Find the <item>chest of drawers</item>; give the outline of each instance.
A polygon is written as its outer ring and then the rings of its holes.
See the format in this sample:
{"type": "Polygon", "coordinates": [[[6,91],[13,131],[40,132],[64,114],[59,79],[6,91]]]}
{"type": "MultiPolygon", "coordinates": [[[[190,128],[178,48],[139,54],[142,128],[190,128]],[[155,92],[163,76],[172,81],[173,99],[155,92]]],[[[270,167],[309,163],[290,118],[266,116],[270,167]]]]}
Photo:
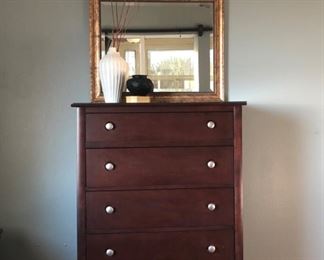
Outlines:
{"type": "Polygon", "coordinates": [[[243,102],[225,102],[223,103],[161,104],[72,104],[78,111],[78,260],[102,260],[106,259],[129,260],[243,260],[241,159],[242,153],[241,118],[243,102]]]}

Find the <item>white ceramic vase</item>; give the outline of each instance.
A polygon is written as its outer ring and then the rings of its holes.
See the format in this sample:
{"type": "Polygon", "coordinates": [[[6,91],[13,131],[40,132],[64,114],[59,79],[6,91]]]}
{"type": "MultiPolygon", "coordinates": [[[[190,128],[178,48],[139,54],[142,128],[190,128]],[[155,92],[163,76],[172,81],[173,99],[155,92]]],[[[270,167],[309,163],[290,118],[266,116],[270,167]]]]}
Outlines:
{"type": "Polygon", "coordinates": [[[100,60],[99,67],[99,74],[105,102],[108,103],[116,103],[120,102],[122,94],[126,89],[126,80],[128,76],[128,65],[124,59],[119,54],[114,47],[110,47],[108,53],[100,60]]]}

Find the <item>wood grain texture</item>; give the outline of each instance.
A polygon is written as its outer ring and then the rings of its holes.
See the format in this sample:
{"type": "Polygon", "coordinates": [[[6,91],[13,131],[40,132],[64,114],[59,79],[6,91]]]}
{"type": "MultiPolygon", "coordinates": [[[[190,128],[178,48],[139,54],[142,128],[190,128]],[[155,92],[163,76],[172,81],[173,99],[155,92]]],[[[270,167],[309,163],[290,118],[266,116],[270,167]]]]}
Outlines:
{"type": "MultiPolygon", "coordinates": [[[[140,104],[136,104],[134,107],[130,104],[122,104],[123,105],[113,106],[106,106],[108,105],[86,107],[86,113],[89,114],[115,113],[164,113],[162,112],[169,113],[184,113],[193,111],[193,105],[187,105],[183,103],[175,106],[166,106],[159,103],[151,104],[146,103],[140,104]]],[[[200,105],[200,102],[199,105],[195,106],[195,112],[233,112],[233,107],[228,105],[224,105],[216,107],[212,105],[200,105]]],[[[103,104],[101,103],[94,103],[97,104],[103,104]]]]}
{"type": "Polygon", "coordinates": [[[123,147],[182,146],[188,146],[199,145],[204,146],[220,144],[221,145],[229,145],[233,144],[233,114],[229,112],[210,112],[206,113],[143,113],[139,114],[135,113],[123,114],[86,114],[86,148],[123,147]],[[111,122],[116,126],[114,130],[108,131],[104,128],[107,122],[111,122]],[[217,126],[213,129],[207,128],[207,121],[213,121],[217,126]]]}
{"type": "Polygon", "coordinates": [[[234,106],[234,132],[235,136],[234,145],[234,183],[235,187],[234,191],[235,203],[235,260],[243,260],[243,225],[242,221],[243,201],[243,186],[241,169],[242,167],[242,106],[234,106]]]}
{"type": "Polygon", "coordinates": [[[109,149],[87,149],[86,153],[87,185],[88,188],[112,188],[117,187],[126,189],[129,188],[143,186],[157,186],[184,185],[192,187],[202,185],[233,185],[233,147],[192,147],[184,148],[174,147],[172,148],[131,148],[109,149]],[[108,162],[113,163],[116,167],[111,171],[106,171],[105,166],[108,162]],[[216,163],[215,168],[209,168],[206,163],[211,160],[216,163]]]}
{"type": "Polygon", "coordinates": [[[78,150],[77,159],[78,168],[77,195],[77,232],[78,256],[78,260],[86,260],[86,244],[85,240],[86,228],[86,222],[85,218],[86,214],[86,206],[85,191],[86,181],[85,174],[86,176],[85,161],[85,118],[85,108],[78,108],[77,125],[77,152],[78,150]]]}
{"type": "Polygon", "coordinates": [[[213,109],[217,111],[220,107],[230,107],[233,109],[234,104],[235,105],[240,105],[242,106],[247,104],[247,102],[243,101],[228,101],[226,102],[206,102],[184,103],[173,103],[169,104],[163,103],[136,103],[138,104],[132,103],[73,103],[72,102],[71,107],[79,107],[94,108],[98,108],[102,109],[97,111],[100,112],[104,108],[111,108],[122,107],[125,109],[128,107],[136,108],[139,107],[153,107],[155,108],[160,107],[176,109],[180,107],[191,107],[191,112],[197,108],[200,107],[213,107],[213,109]]]}
{"type": "Polygon", "coordinates": [[[87,224],[88,232],[94,232],[117,229],[123,229],[165,227],[186,227],[201,226],[224,225],[230,225],[234,224],[234,212],[233,208],[234,202],[233,193],[233,189],[228,188],[226,189],[202,189],[164,190],[154,191],[150,190],[144,191],[121,191],[99,192],[87,192],[86,198],[87,204],[87,224]],[[107,214],[105,210],[106,206],[112,206],[115,210],[113,214],[107,214]],[[210,211],[207,207],[209,203],[214,203],[216,207],[215,211],[210,211]]]}
{"type": "Polygon", "coordinates": [[[225,260],[234,260],[233,247],[234,242],[233,231],[229,229],[214,231],[197,231],[175,232],[153,233],[114,234],[110,235],[87,235],[88,256],[87,259],[96,260],[104,260],[110,258],[105,255],[105,251],[109,248],[113,249],[115,254],[111,259],[124,260],[206,260],[210,259],[225,260]],[[212,254],[208,252],[208,245],[215,245],[217,251],[212,254]]]}
{"type": "Polygon", "coordinates": [[[95,260],[106,259],[105,250],[112,245],[116,251],[114,259],[127,260],[131,259],[152,260],[200,260],[209,259],[232,260],[243,260],[242,199],[242,178],[241,174],[242,152],[242,106],[245,102],[234,103],[154,104],[144,105],[112,104],[74,104],[78,111],[78,260],[95,260]],[[108,139],[104,125],[105,119],[115,119],[116,128],[108,139]],[[206,245],[210,240],[224,250],[217,254],[208,254],[206,245]],[[114,171],[107,173],[103,165],[110,160],[116,165],[114,171]],[[212,117],[216,121],[218,129],[207,129],[206,122],[212,117]],[[211,159],[217,162],[216,168],[208,169],[205,163],[211,159]],[[107,215],[104,208],[111,204],[115,209],[114,214],[107,215]],[[206,207],[212,201],[219,207],[211,213],[206,207]],[[89,134],[96,141],[86,142],[89,134]]]}

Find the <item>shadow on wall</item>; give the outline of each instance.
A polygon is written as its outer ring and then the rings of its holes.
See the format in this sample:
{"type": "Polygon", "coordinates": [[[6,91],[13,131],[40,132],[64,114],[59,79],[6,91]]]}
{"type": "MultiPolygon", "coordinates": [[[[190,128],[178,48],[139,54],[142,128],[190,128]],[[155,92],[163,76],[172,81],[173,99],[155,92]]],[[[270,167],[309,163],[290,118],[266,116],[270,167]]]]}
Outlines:
{"type": "Polygon", "coordinates": [[[3,260],[21,259],[28,260],[45,260],[40,257],[36,251],[40,251],[38,250],[34,250],[32,249],[38,246],[36,245],[31,243],[31,241],[22,233],[16,231],[8,230],[3,230],[3,232],[0,239],[0,259],[3,260]],[[18,250],[11,250],[13,249],[20,249],[18,250]]]}
{"type": "Polygon", "coordinates": [[[304,195],[310,192],[308,174],[310,170],[308,166],[310,162],[305,159],[310,152],[311,141],[307,135],[310,129],[305,128],[307,113],[304,108],[293,106],[257,106],[250,105],[244,108],[243,121],[243,169],[244,191],[244,226],[245,258],[250,260],[259,259],[265,260],[282,259],[307,259],[309,243],[307,240],[308,228],[311,223],[307,212],[309,212],[309,202],[304,195]]]}

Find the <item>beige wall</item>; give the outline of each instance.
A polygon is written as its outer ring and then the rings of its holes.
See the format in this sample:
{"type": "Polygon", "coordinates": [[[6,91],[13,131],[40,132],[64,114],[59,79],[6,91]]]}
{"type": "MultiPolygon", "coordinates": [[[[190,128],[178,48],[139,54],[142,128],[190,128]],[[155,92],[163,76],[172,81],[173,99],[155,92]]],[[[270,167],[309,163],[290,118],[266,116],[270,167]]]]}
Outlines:
{"type": "MultiPolygon", "coordinates": [[[[323,124],[324,107],[323,86],[323,28],[324,24],[323,1],[303,0],[254,0],[225,0],[227,4],[228,50],[227,68],[229,89],[228,93],[230,100],[247,100],[250,104],[244,111],[244,165],[245,197],[244,202],[245,260],[323,260],[324,229],[323,224],[324,191],[323,176],[323,124]]],[[[26,1],[0,0],[0,191],[0,227],[5,228],[5,234],[0,243],[0,260],[74,260],[76,255],[75,200],[75,151],[75,111],[68,107],[72,101],[87,101],[89,97],[87,0],[30,0],[26,1]]]]}

